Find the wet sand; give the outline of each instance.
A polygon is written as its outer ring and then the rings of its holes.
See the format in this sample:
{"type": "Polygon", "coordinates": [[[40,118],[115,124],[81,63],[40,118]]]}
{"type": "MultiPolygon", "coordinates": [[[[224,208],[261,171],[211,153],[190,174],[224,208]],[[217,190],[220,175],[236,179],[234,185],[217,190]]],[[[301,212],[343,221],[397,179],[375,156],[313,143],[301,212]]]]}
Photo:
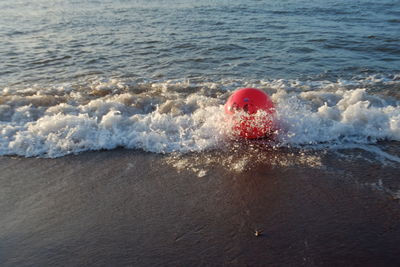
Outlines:
{"type": "Polygon", "coordinates": [[[119,149],[111,151],[90,152],[54,159],[0,157],[0,266],[265,266],[400,266],[400,204],[398,199],[389,193],[390,189],[380,190],[379,178],[389,187],[398,188],[398,169],[377,164],[345,163],[333,157],[326,157],[324,168],[290,167],[274,167],[260,163],[247,170],[236,172],[217,166],[209,167],[205,176],[201,177],[189,170],[178,170],[166,161],[167,156],[130,150],[119,149]]]}

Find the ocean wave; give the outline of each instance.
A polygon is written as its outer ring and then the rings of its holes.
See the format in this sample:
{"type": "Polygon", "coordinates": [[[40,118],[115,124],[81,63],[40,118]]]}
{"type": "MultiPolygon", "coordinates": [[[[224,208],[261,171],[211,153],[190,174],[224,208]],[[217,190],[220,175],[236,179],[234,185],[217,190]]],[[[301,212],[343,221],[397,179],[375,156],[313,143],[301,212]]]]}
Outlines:
{"type": "Polygon", "coordinates": [[[137,149],[157,153],[167,153],[176,152],[183,153],[215,149],[232,139],[229,122],[223,113],[223,105],[232,91],[242,87],[257,87],[268,93],[276,105],[276,113],[275,122],[279,127],[273,140],[266,143],[275,147],[310,147],[314,149],[357,144],[374,144],[383,140],[400,141],[400,102],[397,90],[400,85],[400,75],[373,75],[346,80],[340,79],[335,81],[321,80],[294,80],[276,79],[256,80],[228,79],[216,81],[200,78],[157,81],[146,79],[101,78],[93,77],[69,83],[2,88],[0,98],[0,155],[11,155],[49,157],[57,157],[89,150],[112,149],[118,147],[137,149]]]}

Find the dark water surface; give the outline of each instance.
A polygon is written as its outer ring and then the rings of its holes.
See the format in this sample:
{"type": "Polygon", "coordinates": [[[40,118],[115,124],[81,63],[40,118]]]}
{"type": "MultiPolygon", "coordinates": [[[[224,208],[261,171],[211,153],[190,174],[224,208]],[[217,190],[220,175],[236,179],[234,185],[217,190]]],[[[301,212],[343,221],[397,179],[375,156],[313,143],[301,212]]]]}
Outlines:
{"type": "Polygon", "coordinates": [[[399,47],[400,25],[400,8],[397,0],[373,1],[345,1],[341,0],[319,1],[240,1],[212,1],[208,0],[192,1],[121,1],[29,1],[7,1],[0,2],[0,82],[2,86],[55,80],[68,81],[87,75],[118,76],[156,78],[214,77],[259,78],[295,78],[306,75],[317,75],[327,72],[334,77],[363,72],[393,73],[400,70],[400,51],[399,47]]]}
{"type": "MultiPolygon", "coordinates": [[[[54,159],[0,158],[1,175],[0,200],[0,265],[6,266],[264,266],[399,266],[400,225],[399,200],[383,191],[384,187],[398,184],[398,169],[377,164],[366,164],[362,161],[347,162],[329,154],[323,158],[324,168],[305,167],[300,164],[290,167],[278,167],[265,163],[253,164],[251,170],[237,173],[220,167],[215,163],[208,174],[200,178],[191,171],[183,170],[179,172],[165,161],[165,156],[122,149],[105,152],[91,152],[54,159]],[[375,177],[381,177],[381,184],[375,182],[375,177]],[[256,236],[254,231],[259,231],[262,235],[256,236]]],[[[274,158],[278,153],[270,153],[267,157],[274,158]]]]}

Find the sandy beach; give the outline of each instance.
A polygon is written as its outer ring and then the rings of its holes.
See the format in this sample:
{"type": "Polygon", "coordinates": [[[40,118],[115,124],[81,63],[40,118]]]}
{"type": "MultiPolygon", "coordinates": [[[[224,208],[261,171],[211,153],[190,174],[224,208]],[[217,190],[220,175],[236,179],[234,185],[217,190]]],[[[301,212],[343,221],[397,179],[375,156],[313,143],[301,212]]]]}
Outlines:
{"type": "Polygon", "coordinates": [[[388,166],[343,161],[335,157],[323,156],[324,166],[319,168],[300,166],[274,167],[268,164],[256,163],[249,169],[236,172],[217,165],[208,168],[207,172],[202,178],[190,170],[179,170],[170,163],[170,156],[123,149],[108,151],[90,152],[53,159],[0,157],[0,196],[0,266],[344,266],[397,266],[400,262],[400,207],[398,199],[381,188],[383,182],[374,184],[378,179],[384,179],[384,184],[397,183],[398,169],[388,166]]]}

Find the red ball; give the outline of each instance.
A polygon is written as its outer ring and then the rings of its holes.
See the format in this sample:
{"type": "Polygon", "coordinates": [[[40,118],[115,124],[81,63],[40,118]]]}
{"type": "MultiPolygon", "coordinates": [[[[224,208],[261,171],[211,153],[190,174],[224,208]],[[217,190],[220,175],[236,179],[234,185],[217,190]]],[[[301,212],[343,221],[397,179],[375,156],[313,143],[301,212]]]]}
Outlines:
{"type": "Polygon", "coordinates": [[[225,105],[225,113],[231,116],[233,124],[232,129],[234,135],[249,139],[252,139],[264,137],[273,131],[272,121],[275,111],[274,104],[266,93],[261,90],[254,88],[243,88],[235,91],[228,99],[225,105]]]}

